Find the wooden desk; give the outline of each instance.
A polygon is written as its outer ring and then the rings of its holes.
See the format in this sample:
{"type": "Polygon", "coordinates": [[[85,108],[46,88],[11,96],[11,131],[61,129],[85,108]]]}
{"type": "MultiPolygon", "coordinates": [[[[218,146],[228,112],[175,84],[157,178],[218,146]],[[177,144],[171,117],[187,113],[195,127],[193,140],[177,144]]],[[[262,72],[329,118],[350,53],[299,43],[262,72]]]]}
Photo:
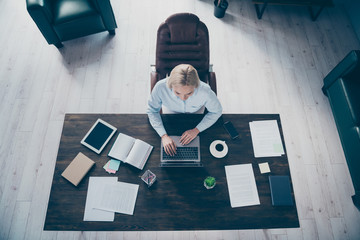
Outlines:
{"type": "MultiPolygon", "coordinates": [[[[287,156],[258,159],[254,158],[248,122],[256,120],[277,119],[282,134],[279,115],[224,114],[211,128],[200,134],[201,154],[204,168],[159,168],[160,150],[160,138],[151,127],[145,114],[66,114],[59,148],[44,228],[46,230],[108,231],[175,230],[213,230],[236,229],[283,228],[299,227],[299,223],[296,206],[288,207],[272,207],[268,178],[268,174],[261,175],[257,163],[268,161],[273,175],[290,175],[287,156]],[[108,160],[107,155],[116,137],[114,137],[99,156],[79,143],[82,138],[98,118],[102,119],[117,127],[118,131],[143,140],[153,145],[154,149],[143,171],[122,163],[116,175],[119,181],[140,184],[134,215],[130,216],[116,213],[114,222],[84,222],[83,219],[89,176],[109,176],[102,167],[108,160]],[[224,165],[252,163],[260,199],[261,205],[248,207],[231,208],[225,174],[224,165]],[[75,156],[80,151],[95,161],[96,165],[81,182],[77,188],[61,177],[61,173],[75,156]],[[216,139],[226,140],[229,147],[229,154],[223,159],[216,159],[209,153],[209,144],[216,139]],[[241,139],[231,140],[221,124],[228,120],[232,121],[235,127],[242,135],[241,139]],[[148,168],[157,175],[158,180],[149,190],[139,177],[148,168]],[[217,184],[215,188],[207,191],[203,185],[204,178],[210,175],[217,179],[217,184]]],[[[202,119],[202,115],[164,115],[163,120],[168,133],[172,135],[179,135],[184,131],[195,126],[202,119]]]]}
{"type": "Polygon", "coordinates": [[[331,0],[252,0],[252,1],[255,6],[256,11],[258,19],[261,19],[266,7],[268,4],[275,5],[290,5],[307,6],[309,10],[310,14],[312,20],[315,21],[320,14],[324,7],[329,7],[333,6],[333,1],[331,0]],[[317,7],[318,8],[316,12],[315,13],[313,7],[317,7]],[[262,5],[261,9],[260,10],[260,5],[262,5]]]}

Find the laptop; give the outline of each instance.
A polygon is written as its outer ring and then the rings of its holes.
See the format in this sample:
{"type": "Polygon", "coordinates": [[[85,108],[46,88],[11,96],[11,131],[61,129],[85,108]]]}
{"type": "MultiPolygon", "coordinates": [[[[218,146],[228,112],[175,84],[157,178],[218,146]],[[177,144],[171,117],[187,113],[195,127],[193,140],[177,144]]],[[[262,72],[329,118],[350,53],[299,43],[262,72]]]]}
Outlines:
{"type": "Polygon", "coordinates": [[[180,144],[180,140],[181,136],[170,136],[174,141],[177,147],[177,153],[173,156],[167,155],[164,150],[162,143],[161,142],[160,165],[162,167],[201,167],[203,166],[201,162],[200,155],[200,139],[198,135],[191,143],[190,143],[186,145],[182,145],[180,144]]]}

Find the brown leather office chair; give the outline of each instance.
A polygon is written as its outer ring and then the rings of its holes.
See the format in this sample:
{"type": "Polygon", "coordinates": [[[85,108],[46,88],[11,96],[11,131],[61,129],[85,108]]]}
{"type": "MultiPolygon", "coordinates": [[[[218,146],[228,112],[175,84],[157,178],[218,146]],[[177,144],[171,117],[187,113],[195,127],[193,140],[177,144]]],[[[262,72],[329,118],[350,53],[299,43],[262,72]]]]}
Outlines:
{"type": "Polygon", "coordinates": [[[177,13],[169,17],[159,26],[157,34],[156,55],[156,63],[154,71],[151,72],[151,91],[156,83],[170,73],[173,68],[179,64],[190,64],[195,67],[198,72],[200,80],[209,84],[212,90],[216,93],[216,76],[214,72],[210,71],[209,58],[209,36],[207,27],[196,15],[189,13],[177,13]]]}

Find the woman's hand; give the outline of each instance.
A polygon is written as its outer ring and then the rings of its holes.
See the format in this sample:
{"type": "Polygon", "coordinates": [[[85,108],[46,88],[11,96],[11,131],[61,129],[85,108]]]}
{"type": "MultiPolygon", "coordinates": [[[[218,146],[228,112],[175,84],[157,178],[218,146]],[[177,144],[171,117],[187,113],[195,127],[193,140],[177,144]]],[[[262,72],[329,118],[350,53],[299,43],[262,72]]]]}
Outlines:
{"type": "Polygon", "coordinates": [[[173,139],[166,134],[162,136],[161,139],[165,152],[167,155],[174,156],[176,153],[176,145],[173,139]]]}
{"type": "Polygon", "coordinates": [[[195,129],[192,129],[185,131],[182,135],[180,139],[180,143],[183,145],[189,144],[199,133],[199,130],[197,128],[193,128],[195,129]]]}

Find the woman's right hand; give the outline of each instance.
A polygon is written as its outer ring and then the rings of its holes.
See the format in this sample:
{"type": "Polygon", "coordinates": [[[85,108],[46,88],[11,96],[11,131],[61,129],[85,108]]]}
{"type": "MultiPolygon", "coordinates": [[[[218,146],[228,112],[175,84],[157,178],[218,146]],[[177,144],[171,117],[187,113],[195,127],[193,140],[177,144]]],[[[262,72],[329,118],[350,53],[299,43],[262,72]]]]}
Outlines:
{"type": "Polygon", "coordinates": [[[162,136],[161,139],[165,152],[167,155],[174,156],[176,153],[176,145],[173,139],[166,134],[162,136]]]}

